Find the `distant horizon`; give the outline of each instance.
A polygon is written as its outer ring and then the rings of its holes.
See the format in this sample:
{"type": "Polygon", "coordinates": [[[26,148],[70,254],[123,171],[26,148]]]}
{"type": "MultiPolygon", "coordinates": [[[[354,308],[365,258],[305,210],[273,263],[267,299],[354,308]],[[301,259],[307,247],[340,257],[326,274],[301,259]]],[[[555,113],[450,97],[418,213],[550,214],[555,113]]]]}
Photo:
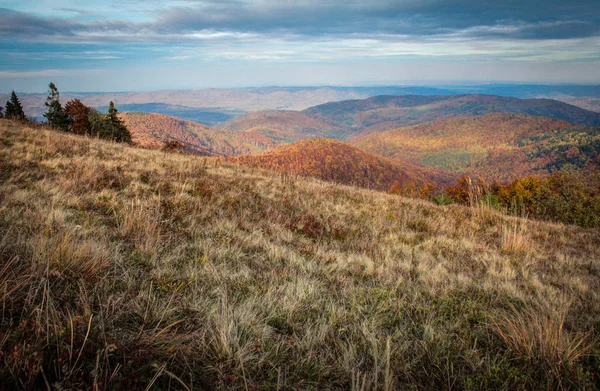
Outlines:
{"type": "Polygon", "coordinates": [[[418,87],[436,89],[444,89],[448,87],[481,87],[506,86],[569,87],[600,87],[600,82],[591,83],[579,82],[539,82],[517,81],[513,82],[493,81],[482,82],[474,81],[458,81],[452,82],[444,81],[443,84],[434,83],[376,84],[358,84],[336,85],[328,84],[316,85],[308,84],[304,85],[300,84],[278,85],[253,85],[234,87],[212,87],[168,88],[125,90],[63,90],[60,85],[51,79],[42,89],[35,91],[24,91],[12,89],[8,90],[0,90],[0,95],[9,95],[13,90],[18,94],[31,95],[46,94],[49,82],[54,82],[61,93],[68,94],[119,94],[149,92],[190,91],[215,90],[238,90],[267,89],[271,88],[276,89],[298,88],[299,89],[315,89],[330,88],[334,89],[353,88],[403,88],[418,87]]]}

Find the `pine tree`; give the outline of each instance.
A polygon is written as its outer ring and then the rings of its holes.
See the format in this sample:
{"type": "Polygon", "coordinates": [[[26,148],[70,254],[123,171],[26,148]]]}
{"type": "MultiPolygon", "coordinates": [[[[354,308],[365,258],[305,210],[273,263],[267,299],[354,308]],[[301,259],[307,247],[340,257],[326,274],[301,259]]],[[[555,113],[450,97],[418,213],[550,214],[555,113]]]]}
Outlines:
{"type": "Polygon", "coordinates": [[[118,116],[118,111],[115,106],[112,100],[109,105],[108,115],[109,119],[110,126],[108,130],[109,133],[104,135],[100,135],[100,137],[110,139],[117,142],[131,142],[131,135],[129,131],[125,125],[118,116]]]}
{"type": "Polygon", "coordinates": [[[3,118],[4,114],[3,113],[3,108],[4,107],[0,106],[0,118],[3,118]]]}
{"type": "Polygon", "coordinates": [[[6,110],[5,114],[6,118],[14,119],[23,121],[27,119],[24,113],[23,108],[14,90],[13,89],[10,100],[6,102],[6,110]]]}
{"type": "Polygon", "coordinates": [[[47,120],[49,125],[55,128],[65,131],[69,130],[70,119],[63,109],[60,103],[60,96],[59,92],[57,88],[52,81],[49,85],[48,96],[45,103],[47,110],[43,115],[47,120]]]}

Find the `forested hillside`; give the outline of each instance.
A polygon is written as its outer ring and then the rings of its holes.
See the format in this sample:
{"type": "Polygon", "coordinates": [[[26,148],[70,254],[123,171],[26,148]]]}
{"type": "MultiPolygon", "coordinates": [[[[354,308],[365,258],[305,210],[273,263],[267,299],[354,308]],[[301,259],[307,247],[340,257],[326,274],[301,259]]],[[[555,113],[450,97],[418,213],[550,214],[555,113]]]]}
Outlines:
{"type": "Polygon", "coordinates": [[[594,170],[600,168],[600,128],[577,125],[552,118],[510,114],[490,114],[478,117],[463,117],[444,120],[391,130],[354,139],[352,144],[364,150],[383,156],[399,159],[451,171],[460,174],[465,174],[504,181],[530,175],[547,175],[558,170],[594,170]]]}
{"type": "Polygon", "coordinates": [[[426,169],[413,164],[400,161],[392,161],[370,153],[365,152],[342,142],[328,139],[312,139],[284,146],[272,151],[263,154],[251,156],[241,156],[228,159],[228,161],[239,163],[250,166],[306,176],[310,176],[328,181],[382,190],[387,190],[396,185],[402,186],[411,183],[422,186],[430,182],[439,186],[453,182],[454,177],[438,169],[426,169]]]}
{"type": "Polygon", "coordinates": [[[258,112],[239,117],[219,125],[221,129],[253,134],[260,134],[275,140],[287,143],[313,138],[321,138],[344,139],[350,132],[349,128],[335,121],[328,120],[317,115],[309,115],[304,112],[280,110],[278,111],[258,112]]]}
{"type": "Polygon", "coordinates": [[[578,124],[593,126],[600,126],[600,113],[591,112],[562,102],[548,99],[525,99],[488,95],[450,95],[428,96],[411,95],[413,96],[378,96],[362,100],[354,100],[328,103],[307,109],[303,112],[308,114],[321,116],[341,123],[351,128],[357,137],[409,125],[428,122],[460,116],[477,116],[497,112],[536,115],[559,119],[578,124]]]}
{"type": "Polygon", "coordinates": [[[186,152],[209,156],[226,156],[258,153],[275,147],[279,144],[273,140],[258,134],[240,133],[216,129],[190,121],[155,113],[126,112],[121,114],[121,118],[131,132],[133,142],[145,148],[157,149],[162,147],[167,140],[174,140],[184,143],[186,152]]]}

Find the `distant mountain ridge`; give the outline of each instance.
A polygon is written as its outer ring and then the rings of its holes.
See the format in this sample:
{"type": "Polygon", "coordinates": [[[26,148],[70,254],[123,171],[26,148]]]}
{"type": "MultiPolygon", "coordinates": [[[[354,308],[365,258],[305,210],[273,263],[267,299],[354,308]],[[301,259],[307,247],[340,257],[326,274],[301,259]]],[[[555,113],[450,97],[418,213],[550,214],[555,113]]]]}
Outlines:
{"type": "Polygon", "coordinates": [[[592,112],[566,103],[548,99],[522,99],[509,97],[489,95],[452,95],[432,96],[409,95],[405,96],[378,96],[360,100],[353,100],[323,104],[304,110],[305,113],[322,116],[351,127],[355,134],[351,137],[358,137],[395,128],[460,116],[477,116],[497,112],[501,112],[551,117],[582,125],[593,126],[600,126],[600,113],[592,112]]]}
{"type": "Polygon", "coordinates": [[[488,95],[410,95],[398,96],[384,95],[369,98],[327,103],[309,108],[300,112],[282,110],[248,114],[219,125],[220,128],[234,131],[257,133],[285,142],[293,142],[312,137],[324,137],[342,140],[347,140],[400,127],[462,116],[478,116],[497,112],[541,116],[563,120],[577,124],[592,126],[600,126],[600,113],[590,111],[559,101],[548,99],[525,99],[488,95]]]}

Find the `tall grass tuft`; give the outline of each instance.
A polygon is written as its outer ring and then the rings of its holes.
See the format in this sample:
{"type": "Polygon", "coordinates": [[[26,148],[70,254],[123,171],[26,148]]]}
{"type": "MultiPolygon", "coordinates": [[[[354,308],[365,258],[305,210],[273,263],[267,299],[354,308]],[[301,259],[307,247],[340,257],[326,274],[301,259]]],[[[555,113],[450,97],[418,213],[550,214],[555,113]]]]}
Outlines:
{"type": "Polygon", "coordinates": [[[541,361],[548,367],[555,378],[559,379],[564,372],[572,369],[576,363],[593,349],[594,345],[590,341],[590,334],[571,333],[565,329],[566,309],[544,311],[530,308],[523,311],[518,311],[514,308],[509,312],[505,312],[491,317],[491,328],[504,342],[508,346],[521,357],[541,361]]]}

